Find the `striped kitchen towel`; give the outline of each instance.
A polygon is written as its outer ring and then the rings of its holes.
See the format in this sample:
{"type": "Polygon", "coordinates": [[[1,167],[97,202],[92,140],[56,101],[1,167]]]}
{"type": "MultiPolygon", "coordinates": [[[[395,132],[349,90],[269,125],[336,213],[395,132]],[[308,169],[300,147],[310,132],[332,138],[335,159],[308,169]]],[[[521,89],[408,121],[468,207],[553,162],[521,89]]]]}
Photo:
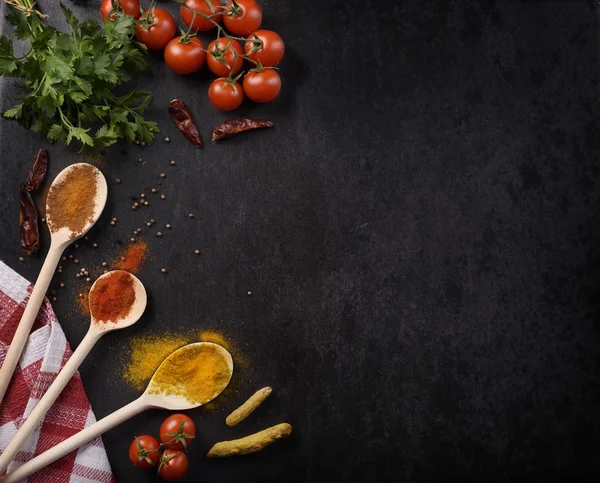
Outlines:
{"type": "MultiPolygon", "coordinates": [[[[36,403],[41,398],[72,353],[68,343],[49,302],[46,298],[40,310],[8,390],[0,407],[0,451],[4,450],[36,403]]],[[[45,417],[43,422],[30,437],[9,467],[10,471],[95,422],[95,418],[78,372],[65,388],[45,417]]],[[[114,482],[113,476],[101,438],[97,438],[27,479],[29,483],[69,483],[114,482]]],[[[0,261],[0,363],[4,360],[9,345],[23,312],[32,287],[30,283],[0,261]]]]}

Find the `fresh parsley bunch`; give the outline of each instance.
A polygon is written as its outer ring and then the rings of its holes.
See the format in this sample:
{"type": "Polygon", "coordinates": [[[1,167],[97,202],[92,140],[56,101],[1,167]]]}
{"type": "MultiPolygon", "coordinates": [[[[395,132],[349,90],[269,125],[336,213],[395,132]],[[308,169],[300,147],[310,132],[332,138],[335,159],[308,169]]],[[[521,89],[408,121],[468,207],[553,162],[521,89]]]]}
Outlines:
{"type": "Polygon", "coordinates": [[[139,71],[148,68],[144,55],[146,47],[134,40],[135,26],[133,17],[118,12],[114,12],[114,20],[100,25],[94,18],[81,22],[61,2],[61,8],[72,32],[64,33],[44,23],[41,14],[33,9],[35,4],[30,0],[4,0],[14,7],[6,20],[15,28],[14,37],[29,43],[28,52],[20,58],[14,56],[12,40],[0,34],[0,75],[24,79],[23,87],[27,92],[17,105],[1,114],[4,118],[17,120],[24,128],[43,132],[51,142],[60,140],[69,145],[74,138],[82,144],[82,151],[112,145],[120,139],[138,143],[150,143],[159,131],[157,124],[146,120],[141,114],[153,98],[149,92],[135,91],[123,96],[115,96],[115,88],[128,81],[139,71]]]}

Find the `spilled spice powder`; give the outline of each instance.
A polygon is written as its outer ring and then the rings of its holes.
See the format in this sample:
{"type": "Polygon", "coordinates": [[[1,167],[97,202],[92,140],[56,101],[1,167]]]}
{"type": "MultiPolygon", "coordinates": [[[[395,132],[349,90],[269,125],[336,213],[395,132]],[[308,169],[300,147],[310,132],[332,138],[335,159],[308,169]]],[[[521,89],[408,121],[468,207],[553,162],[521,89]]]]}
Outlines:
{"type": "MultiPolygon", "coordinates": [[[[232,341],[221,333],[213,330],[199,331],[184,331],[180,333],[164,332],[160,334],[135,336],[130,339],[128,350],[123,351],[125,358],[122,362],[122,378],[131,387],[140,391],[144,390],[158,367],[171,353],[187,344],[194,342],[211,342],[221,345],[231,353],[235,364],[240,370],[234,372],[234,379],[239,383],[239,377],[248,377],[250,370],[250,365],[246,357],[240,352],[232,341]]],[[[218,409],[217,402],[222,403],[231,398],[235,391],[231,383],[216,401],[204,406],[208,410],[218,409]]]]}
{"type": "Polygon", "coordinates": [[[66,227],[72,234],[80,233],[93,219],[96,201],[98,170],[89,164],[80,164],[71,168],[60,182],[51,185],[47,198],[48,211],[46,217],[51,232],[55,232],[66,227]]]}
{"type": "Polygon", "coordinates": [[[137,273],[141,267],[146,257],[148,249],[147,243],[142,239],[138,239],[137,241],[129,245],[125,251],[114,260],[114,266],[118,269],[127,271],[133,274],[137,273]]]}
{"type": "Polygon", "coordinates": [[[133,279],[129,273],[122,271],[113,271],[99,278],[93,286],[89,296],[91,314],[97,322],[115,322],[127,316],[132,310],[136,297],[133,279]]]}
{"type": "Polygon", "coordinates": [[[158,367],[172,352],[185,345],[189,342],[188,338],[170,333],[159,335],[144,335],[133,337],[130,341],[130,345],[128,353],[129,357],[129,361],[124,365],[123,378],[132,388],[139,390],[144,390],[147,384],[158,367]]]}
{"type": "Polygon", "coordinates": [[[90,315],[89,292],[86,287],[82,292],[79,292],[84,296],[80,297],[77,294],[77,301],[79,305],[79,309],[81,314],[86,316],[90,316],[90,315]]]}

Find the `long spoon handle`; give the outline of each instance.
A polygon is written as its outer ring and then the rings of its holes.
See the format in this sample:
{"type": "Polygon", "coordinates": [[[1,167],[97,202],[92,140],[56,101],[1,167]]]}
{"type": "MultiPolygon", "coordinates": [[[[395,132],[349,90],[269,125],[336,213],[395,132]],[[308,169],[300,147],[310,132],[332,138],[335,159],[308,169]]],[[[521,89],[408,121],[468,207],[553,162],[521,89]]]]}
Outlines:
{"type": "Polygon", "coordinates": [[[18,431],[0,457],[0,475],[4,472],[27,439],[43,419],[46,413],[61,393],[73,376],[82,362],[95,344],[104,333],[91,325],[91,328],[46,392],[31,412],[24,423],[18,431]]]}
{"type": "Polygon", "coordinates": [[[50,283],[51,279],[58,264],[65,247],[64,244],[56,245],[52,244],[43,265],[19,324],[13,338],[0,371],[0,404],[3,399],[28,337],[50,283]]]}
{"type": "Polygon", "coordinates": [[[95,438],[100,435],[141,412],[150,407],[144,400],[144,395],[81,431],[24,464],[0,479],[1,483],[17,483],[95,438]]]}

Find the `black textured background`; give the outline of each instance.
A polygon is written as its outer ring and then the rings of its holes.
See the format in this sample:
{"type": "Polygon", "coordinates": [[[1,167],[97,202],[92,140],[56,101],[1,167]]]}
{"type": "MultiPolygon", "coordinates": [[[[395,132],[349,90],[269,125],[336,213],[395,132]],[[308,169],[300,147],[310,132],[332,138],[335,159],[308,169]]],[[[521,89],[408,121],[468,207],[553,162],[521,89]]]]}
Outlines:
{"type": "MultiPolygon", "coordinates": [[[[192,411],[201,433],[191,452],[189,482],[600,481],[599,287],[598,28],[593,2],[377,2],[368,0],[285,2],[263,1],[264,27],[279,31],[286,41],[282,96],[265,107],[245,103],[239,114],[272,119],[277,127],[213,145],[208,138],[213,125],[228,117],[208,106],[208,72],[181,79],[166,70],[158,55],[138,83],[156,94],[148,116],[156,118],[172,143],[110,151],[103,167],[110,189],[107,211],[89,236],[101,247],[77,249],[83,265],[92,266],[109,259],[139,225],[151,247],[150,258],[139,275],[151,295],[147,313],[137,327],[105,337],[81,368],[82,377],[98,418],[138,396],[120,381],[120,356],[132,334],[196,328],[218,329],[227,334],[252,364],[236,373],[234,396],[214,412],[192,411]],[[216,461],[203,459],[206,449],[217,440],[240,436],[284,420],[295,426],[293,436],[255,456],[216,461]],[[174,96],[188,101],[208,145],[200,152],[184,141],[167,119],[165,105],[174,96]],[[274,386],[274,396],[249,420],[231,431],[222,418],[252,391],[267,384],[274,386]],[[168,175],[162,186],[168,200],[151,199],[151,207],[132,213],[128,197],[157,184],[160,171],[168,175]],[[151,217],[174,226],[159,240],[141,222],[151,217]],[[136,156],[144,156],[147,166],[134,165],[136,156]],[[120,220],[115,228],[107,224],[113,215],[120,220]]],[[[18,263],[18,181],[24,178],[42,139],[2,120],[0,258],[31,280],[40,268],[42,255],[18,263]]],[[[133,434],[157,431],[163,412],[145,413],[103,436],[117,481],[155,481],[154,475],[133,469],[124,454],[133,434]]],[[[88,324],[73,311],[75,266],[69,266],[59,279],[68,283],[55,306],[71,345],[77,346],[88,324]]],[[[75,149],[51,146],[51,175],[78,158],[75,149]]],[[[12,82],[1,81],[2,109],[11,106],[18,92],[12,82]]],[[[79,16],[97,15],[95,2],[71,4],[79,16]]],[[[54,20],[59,18],[56,2],[41,1],[54,20]]]]}

